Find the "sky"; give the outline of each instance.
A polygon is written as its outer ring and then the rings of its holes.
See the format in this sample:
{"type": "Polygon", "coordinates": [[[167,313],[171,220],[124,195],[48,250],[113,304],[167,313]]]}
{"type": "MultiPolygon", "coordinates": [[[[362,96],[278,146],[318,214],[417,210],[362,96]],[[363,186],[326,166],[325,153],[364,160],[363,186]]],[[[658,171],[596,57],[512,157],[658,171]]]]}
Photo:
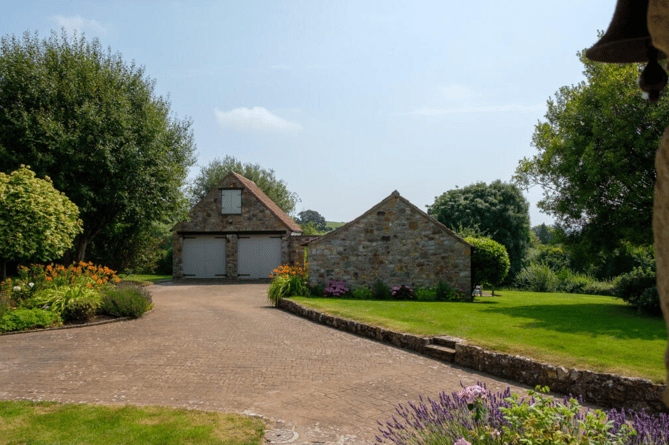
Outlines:
{"type": "MultiPolygon", "coordinates": [[[[545,117],[547,100],[563,86],[576,85],[584,79],[577,53],[597,42],[597,31],[607,29],[615,8],[615,0],[418,1],[290,1],[168,1],[148,0],[120,1],[67,1],[1,0],[0,35],[20,35],[27,31],[47,38],[51,30],[84,33],[87,39],[98,38],[103,46],[144,67],[148,76],[156,81],[155,92],[170,99],[172,112],[179,118],[192,118],[198,164],[190,171],[190,180],[211,160],[229,155],[271,170],[301,199],[295,211],[316,210],[329,221],[349,222],[395,191],[423,210],[444,192],[478,182],[510,181],[520,160],[538,153],[531,143],[535,125],[545,117]]],[[[531,226],[554,221],[536,207],[543,193],[536,187],[523,192],[530,205],[531,226]]]]}

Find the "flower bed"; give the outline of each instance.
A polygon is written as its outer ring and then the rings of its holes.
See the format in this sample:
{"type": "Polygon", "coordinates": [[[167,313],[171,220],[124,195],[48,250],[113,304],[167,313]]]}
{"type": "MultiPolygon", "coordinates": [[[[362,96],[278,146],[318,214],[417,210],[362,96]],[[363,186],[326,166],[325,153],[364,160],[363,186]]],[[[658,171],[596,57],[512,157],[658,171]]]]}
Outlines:
{"type": "Polygon", "coordinates": [[[523,399],[509,390],[499,393],[492,393],[481,383],[452,394],[441,393],[438,400],[422,400],[415,404],[409,401],[408,406],[399,405],[391,421],[380,423],[378,443],[393,443],[397,445],[501,445],[540,444],[551,445],[585,444],[594,445],[637,445],[666,444],[669,439],[669,417],[665,414],[649,415],[644,412],[607,411],[583,409],[579,400],[569,397],[559,400],[543,394],[549,392],[547,387],[537,387],[537,391],[529,391],[529,397],[523,399]]]}
{"type": "Polygon", "coordinates": [[[81,262],[67,267],[60,265],[32,265],[28,267],[20,267],[17,278],[0,283],[0,332],[19,331],[40,328],[54,327],[69,323],[86,323],[101,315],[117,317],[139,317],[152,307],[150,294],[138,286],[120,293],[117,288],[120,280],[112,269],[91,263],[81,262]]]}

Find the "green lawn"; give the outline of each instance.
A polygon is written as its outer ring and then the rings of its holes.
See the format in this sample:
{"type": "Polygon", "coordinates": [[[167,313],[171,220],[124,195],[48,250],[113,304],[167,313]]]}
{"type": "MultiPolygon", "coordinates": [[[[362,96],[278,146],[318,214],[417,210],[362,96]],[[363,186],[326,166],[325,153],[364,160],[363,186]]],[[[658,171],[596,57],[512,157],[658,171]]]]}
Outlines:
{"type": "Polygon", "coordinates": [[[128,281],[136,283],[145,285],[154,283],[160,281],[173,279],[171,275],[152,275],[130,274],[128,275],[120,274],[117,276],[123,281],[128,281]]]}
{"type": "Polygon", "coordinates": [[[148,407],[90,405],[82,404],[60,404],[53,402],[0,401],[0,444],[69,445],[107,445],[130,444],[155,445],[182,444],[257,445],[263,443],[264,427],[261,420],[241,415],[152,406],[148,407]]]}
{"type": "Polygon", "coordinates": [[[563,366],[648,378],[656,382],[664,382],[665,372],[663,357],[667,344],[666,324],[663,319],[641,315],[621,300],[611,297],[572,294],[505,291],[501,297],[477,297],[474,303],[395,301],[370,301],[297,297],[291,298],[304,305],[330,314],[400,331],[428,336],[439,335],[450,335],[466,339],[471,343],[498,351],[526,356],[563,366]]]}

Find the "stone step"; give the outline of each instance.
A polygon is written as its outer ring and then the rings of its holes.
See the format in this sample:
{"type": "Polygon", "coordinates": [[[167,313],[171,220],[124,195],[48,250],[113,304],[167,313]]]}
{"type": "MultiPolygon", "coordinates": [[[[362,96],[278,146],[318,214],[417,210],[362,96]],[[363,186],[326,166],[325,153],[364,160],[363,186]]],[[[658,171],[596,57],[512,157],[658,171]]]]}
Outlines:
{"type": "Polygon", "coordinates": [[[431,357],[446,361],[453,362],[455,358],[455,349],[450,347],[437,345],[435,344],[431,344],[426,346],[425,347],[425,354],[431,357]]]}
{"type": "Polygon", "coordinates": [[[455,348],[456,340],[454,337],[446,336],[437,336],[439,337],[434,337],[431,339],[431,343],[436,345],[443,346],[450,348],[455,348]]]}

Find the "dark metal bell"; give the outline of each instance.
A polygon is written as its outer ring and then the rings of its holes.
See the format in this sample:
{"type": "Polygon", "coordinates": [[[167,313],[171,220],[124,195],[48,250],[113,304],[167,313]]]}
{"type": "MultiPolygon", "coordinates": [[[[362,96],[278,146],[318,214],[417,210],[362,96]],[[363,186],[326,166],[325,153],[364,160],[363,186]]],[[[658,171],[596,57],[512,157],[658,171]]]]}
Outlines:
{"type": "MultiPolygon", "coordinates": [[[[596,44],[586,51],[586,57],[594,61],[611,63],[649,62],[649,50],[653,48],[647,24],[647,15],[649,0],[618,0],[612,20],[606,32],[596,44]]],[[[658,58],[663,60],[667,56],[658,51],[658,58]]]]}

